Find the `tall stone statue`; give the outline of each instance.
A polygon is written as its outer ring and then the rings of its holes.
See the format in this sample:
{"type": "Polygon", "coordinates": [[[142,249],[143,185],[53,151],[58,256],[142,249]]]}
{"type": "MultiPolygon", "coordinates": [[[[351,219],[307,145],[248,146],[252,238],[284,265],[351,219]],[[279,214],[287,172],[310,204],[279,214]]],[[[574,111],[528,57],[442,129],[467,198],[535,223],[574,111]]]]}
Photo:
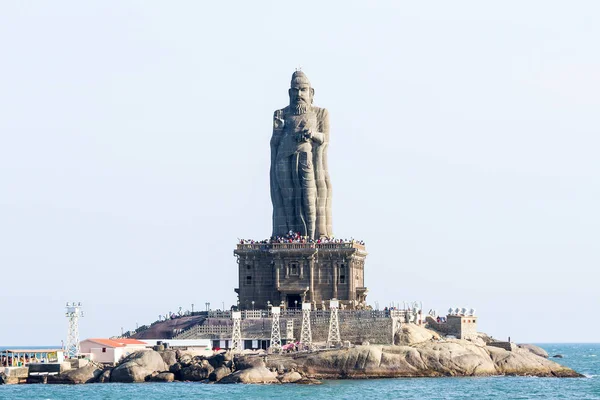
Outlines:
{"type": "Polygon", "coordinates": [[[295,71],[292,76],[289,92],[290,105],[282,109],[276,110],[274,114],[273,133],[270,144],[271,150],[270,184],[273,207],[273,236],[285,236],[290,230],[313,239],[332,235],[331,202],[332,193],[327,164],[327,150],[329,139],[329,125],[328,110],[313,105],[314,90],[305,74],[301,71],[295,71]]]}

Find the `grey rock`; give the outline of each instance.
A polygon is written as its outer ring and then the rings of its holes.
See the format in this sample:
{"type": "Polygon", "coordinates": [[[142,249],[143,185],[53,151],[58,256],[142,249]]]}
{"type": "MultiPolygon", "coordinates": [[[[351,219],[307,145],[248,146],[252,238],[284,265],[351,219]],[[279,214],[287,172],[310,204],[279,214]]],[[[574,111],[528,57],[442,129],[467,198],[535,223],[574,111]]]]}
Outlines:
{"type": "Polygon", "coordinates": [[[225,357],[224,354],[217,354],[207,359],[211,366],[216,369],[224,365],[225,361],[225,357]]]}
{"type": "Polygon", "coordinates": [[[234,363],[237,370],[242,370],[251,368],[256,367],[264,367],[266,366],[264,358],[259,356],[240,356],[236,357],[234,363]]]}
{"type": "Polygon", "coordinates": [[[360,378],[407,377],[517,375],[548,377],[580,377],[581,375],[566,367],[527,351],[509,351],[497,347],[476,345],[468,341],[455,339],[441,342],[428,341],[409,346],[387,346],[375,345],[310,353],[299,353],[292,356],[282,355],[269,355],[266,367],[282,365],[289,369],[296,368],[304,377],[321,379],[360,378]]]}
{"type": "Polygon", "coordinates": [[[112,370],[112,368],[107,368],[103,370],[102,374],[98,377],[97,382],[100,383],[106,383],[110,382],[110,377],[112,370]]]}
{"type": "Polygon", "coordinates": [[[180,364],[184,365],[182,366],[187,366],[191,364],[192,362],[192,355],[191,355],[188,353],[181,353],[178,359],[180,364]]]}
{"type": "Polygon", "coordinates": [[[162,372],[154,376],[150,379],[150,381],[155,382],[173,382],[175,378],[174,374],[170,372],[162,372]]]}
{"type": "Polygon", "coordinates": [[[227,351],[223,353],[222,352],[225,362],[232,361],[233,361],[234,357],[234,353],[231,351],[227,351]]]}
{"type": "Polygon", "coordinates": [[[302,378],[301,380],[294,382],[297,384],[315,385],[322,384],[322,382],[316,379],[308,378],[302,378]]]}
{"type": "Polygon", "coordinates": [[[213,372],[214,368],[207,363],[205,365],[201,364],[193,364],[182,368],[178,375],[180,376],[180,380],[189,381],[202,381],[208,379],[210,374],[213,372]]]}
{"type": "Polygon", "coordinates": [[[160,352],[160,354],[167,367],[171,368],[170,367],[177,363],[176,351],[172,350],[167,350],[160,352]]]}
{"type": "Polygon", "coordinates": [[[292,372],[287,372],[282,375],[280,379],[279,379],[281,383],[295,383],[303,379],[302,378],[302,377],[298,372],[294,371],[292,372]]]}
{"type": "Polygon", "coordinates": [[[210,381],[217,382],[224,378],[232,373],[231,369],[228,368],[224,366],[222,366],[215,369],[215,370],[211,372],[208,378],[210,381]]]}
{"type": "Polygon", "coordinates": [[[538,346],[531,344],[519,344],[518,347],[519,348],[530,352],[541,357],[548,358],[549,356],[547,352],[542,348],[538,346]]]}
{"type": "Polygon", "coordinates": [[[146,378],[154,372],[162,372],[168,370],[167,366],[158,352],[151,350],[134,352],[124,359],[121,364],[114,368],[111,374],[111,382],[120,382],[124,383],[137,382],[144,382],[146,378]]]}
{"type": "Polygon", "coordinates": [[[271,371],[265,367],[254,367],[235,372],[221,379],[219,383],[262,383],[279,383],[279,380],[277,378],[277,374],[271,371]]]}
{"type": "Polygon", "coordinates": [[[396,333],[394,340],[394,344],[401,345],[411,345],[428,341],[441,338],[439,334],[431,330],[425,328],[421,326],[414,324],[403,324],[399,332],[396,333]]]}
{"type": "Polygon", "coordinates": [[[169,367],[169,372],[171,372],[177,374],[183,368],[181,364],[180,363],[176,363],[169,367]]]}
{"type": "Polygon", "coordinates": [[[103,372],[103,368],[94,363],[89,363],[83,367],[66,371],[60,374],[59,380],[65,383],[76,384],[89,383],[96,382],[103,372]]]}

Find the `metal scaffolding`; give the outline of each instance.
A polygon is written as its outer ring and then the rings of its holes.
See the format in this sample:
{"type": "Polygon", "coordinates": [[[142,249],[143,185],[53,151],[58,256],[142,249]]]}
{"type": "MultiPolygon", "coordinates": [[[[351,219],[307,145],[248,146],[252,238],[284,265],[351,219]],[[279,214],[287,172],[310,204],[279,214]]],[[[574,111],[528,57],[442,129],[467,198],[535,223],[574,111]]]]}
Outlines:
{"type": "Polygon", "coordinates": [[[243,350],[243,346],[241,334],[241,311],[233,311],[231,315],[232,315],[233,324],[232,341],[231,347],[233,352],[240,352],[243,350]]]}
{"type": "Polygon", "coordinates": [[[327,345],[329,346],[333,344],[341,344],[340,332],[338,315],[339,301],[331,299],[330,302],[330,320],[328,336],[327,345]]]}
{"type": "Polygon", "coordinates": [[[311,303],[304,302],[302,305],[302,315],[303,313],[300,341],[301,344],[306,347],[310,347],[312,344],[312,336],[310,319],[311,311],[311,303]]]}
{"type": "Polygon", "coordinates": [[[82,306],[80,302],[73,302],[71,303],[67,302],[66,305],[66,314],[65,314],[68,319],[69,325],[67,338],[65,351],[68,358],[77,358],[80,352],[79,337],[79,332],[78,325],[79,317],[83,317],[82,306]]]}
{"type": "Polygon", "coordinates": [[[271,310],[272,316],[272,323],[271,342],[270,347],[272,351],[281,351],[281,345],[280,322],[280,307],[273,306],[271,310]]]}

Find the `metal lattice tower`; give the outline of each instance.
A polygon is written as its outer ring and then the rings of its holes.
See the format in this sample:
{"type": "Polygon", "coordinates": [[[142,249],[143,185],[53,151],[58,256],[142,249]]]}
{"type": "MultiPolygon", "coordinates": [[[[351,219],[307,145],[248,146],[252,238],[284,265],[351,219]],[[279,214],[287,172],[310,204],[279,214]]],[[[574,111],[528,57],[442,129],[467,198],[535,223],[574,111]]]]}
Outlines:
{"type": "Polygon", "coordinates": [[[311,310],[311,303],[306,303],[306,302],[302,304],[302,310],[303,314],[300,341],[303,346],[310,347],[312,344],[312,338],[310,318],[311,310]]]}
{"type": "Polygon", "coordinates": [[[65,316],[68,318],[69,325],[67,338],[66,345],[66,353],[69,358],[75,358],[79,355],[80,351],[79,340],[79,332],[78,325],[79,317],[83,317],[83,313],[81,310],[82,307],[80,302],[71,302],[73,303],[66,302],[66,312],[65,316]]]}
{"type": "Polygon", "coordinates": [[[281,345],[280,322],[280,307],[272,307],[271,311],[272,315],[272,322],[271,343],[270,348],[274,351],[281,351],[281,345]]]}
{"type": "Polygon", "coordinates": [[[330,300],[330,320],[328,338],[327,343],[328,347],[331,344],[341,344],[341,339],[340,334],[338,314],[339,302],[338,300],[330,300]]]}
{"type": "Polygon", "coordinates": [[[233,325],[232,338],[232,343],[231,347],[234,352],[241,352],[243,349],[241,334],[241,311],[233,311],[232,314],[233,325]]]}

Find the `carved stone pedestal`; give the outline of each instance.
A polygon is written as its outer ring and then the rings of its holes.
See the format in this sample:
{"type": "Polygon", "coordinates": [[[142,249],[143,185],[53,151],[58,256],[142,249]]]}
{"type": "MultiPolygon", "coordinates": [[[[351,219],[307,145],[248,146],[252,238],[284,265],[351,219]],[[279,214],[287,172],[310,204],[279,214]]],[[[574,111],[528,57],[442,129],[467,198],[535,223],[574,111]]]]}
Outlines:
{"type": "Polygon", "coordinates": [[[339,299],[344,308],[360,308],[365,302],[367,290],[364,284],[364,265],[367,254],[364,245],[353,242],[347,243],[308,243],[238,244],[234,254],[237,258],[239,269],[239,286],[236,290],[239,298],[239,306],[241,310],[256,309],[266,309],[269,305],[281,305],[289,309],[295,308],[300,309],[303,301],[311,302],[314,309],[328,308],[329,300],[333,298],[339,299]]]}

